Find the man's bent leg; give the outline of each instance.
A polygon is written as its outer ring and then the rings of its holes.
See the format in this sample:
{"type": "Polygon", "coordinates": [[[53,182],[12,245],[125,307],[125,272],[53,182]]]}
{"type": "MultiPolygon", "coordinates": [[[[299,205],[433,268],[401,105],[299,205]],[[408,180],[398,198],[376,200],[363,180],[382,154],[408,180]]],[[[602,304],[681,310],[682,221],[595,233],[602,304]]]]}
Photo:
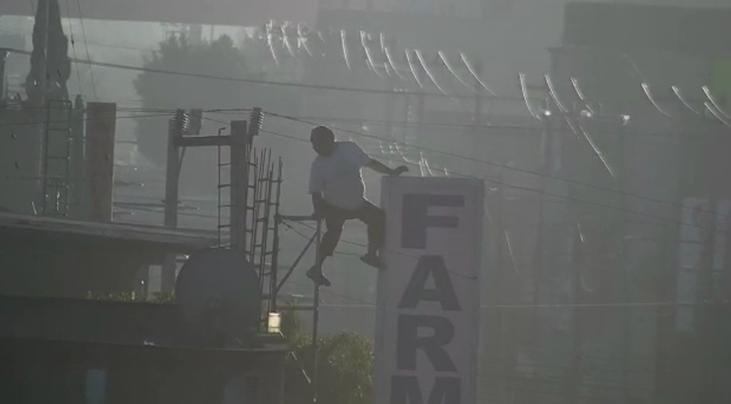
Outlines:
{"type": "Polygon", "coordinates": [[[326,207],[324,213],[326,225],[327,229],[321,241],[318,253],[318,259],[315,265],[307,271],[306,275],[318,286],[331,286],[330,281],[326,278],[322,272],[322,264],[326,258],[333,255],[336,246],[340,238],[345,218],[337,208],[330,207],[326,207]]]}
{"type": "Polygon", "coordinates": [[[368,249],[364,261],[371,265],[381,267],[380,260],[377,255],[383,246],[385,233],[385,212],[371,203],[367,202],[358,212],[357,218],[364,222],[368,228],[368,249]]]}
{"type": "Polygon", "coordinates": [[[340,212],[338,208],[328,207],[326,208],[325,217],[326,231],[321,241],[319,253],[320,263],[327,257],[332,256],[339,241],[341,236],[345,220],[346,220],[345,216],[340,212]]]}

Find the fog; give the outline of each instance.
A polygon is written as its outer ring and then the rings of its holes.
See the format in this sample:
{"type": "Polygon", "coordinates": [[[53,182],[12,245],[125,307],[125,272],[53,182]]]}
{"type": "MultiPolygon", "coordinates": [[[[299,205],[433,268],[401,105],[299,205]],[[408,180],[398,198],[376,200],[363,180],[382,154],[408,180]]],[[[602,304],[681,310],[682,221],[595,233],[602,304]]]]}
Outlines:
{"type": "MultiPolygon", "coordinates": [[[[203,109],[202,134],[229,133],[231,120],[248,120],[251,108],[262,107],[265,121],[253,145],[283,159],[282,212],[286,215],[310,215],[313,209],[307,185],[315,153],[310,144],[310,130],[319,124],[331,127],[339,141],[353,141],[371,157],[391,167],[409,166],[408,176],[480,179],[485,187],[481,245],[477,401],[481,403],[722,403],[729,393],[723,378],[731,372],[722,343],[728,335],[730,202],[727,181],[731,121],[730,2],[726,0],[631,0],[617,1],[507,0],[311,1],[289,8],[286,1],[249,1],[245,6],[226,1],[182,5],[184,21],[149,21],[178,1],[154,0],[143,10],[121,11],[85,3],[87,18],[61,4],[62,26],[70,42],[68,55],[73,61],[67,87],[71,99],[116,104],[114,222],[162,226],[168,125],[175,109],[203,109]],[[236,11],[246,23],[234,24],[236,11]]],[[[335,255],[324,268],[334,287],[321,290],[320,333],[350,331],[371,338],[376,334],[377,272],[359,262],[366,239],[365,225],[349,220],[335,255]]],[[[190,147],[182,161],[179,228],[215,231],[220,218],[218,150],[190,147]]],[[[34,19],[28,11],[0,5],[0,48],[31,52],[34,19]]],[[[26,53],[10,52],[5,65],[5,95],[23,98],[30,60],[26,53]]],[[[303,269],[316,258],[311,250],[280,293],[296,304],[311,305],[312,286],[303,269]]],[[[282,229],[281,266],[294,262],[313,230],[303,224],[282,229]]],[[[382,174],[364,170],[367,199],[379,205],[382,174]]],[[[162,287],[158,270],[148,279],[152,290],[162,287]]],[[[4,165],[12,160],[7,148],[4,165]]]]}

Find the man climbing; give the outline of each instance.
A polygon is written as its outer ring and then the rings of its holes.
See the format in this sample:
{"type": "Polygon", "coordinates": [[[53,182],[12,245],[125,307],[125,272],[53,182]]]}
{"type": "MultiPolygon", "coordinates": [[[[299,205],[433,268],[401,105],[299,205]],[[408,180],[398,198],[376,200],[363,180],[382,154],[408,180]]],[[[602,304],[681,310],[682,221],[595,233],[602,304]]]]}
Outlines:
{"type": "Polygon", "coordinates": [[[367,253],[360,258],[364,263],[378,268],[382,267],[380,252],[384,239],[385,225],[385,215],[383,211],[365,199],[365,188],[360,169],[367,167],[381,174],[397,176],[409,170],[405,165],[393,169],[370,157],[354,142],[336,142],[332,131],[324,126],[318,126],[311,131],[311,144],[318,155],[314,160],[311,167],[309,190],[311,194],[315,217],[324,219],[327,229],[322,239],[316,264],[306,274],[316,285],[330,286],[330,282],[322,273],[322,265],[325,259],[332,255],[339,240],[346,220],[359,219],[368,226],[368,242],[367,253]]]}

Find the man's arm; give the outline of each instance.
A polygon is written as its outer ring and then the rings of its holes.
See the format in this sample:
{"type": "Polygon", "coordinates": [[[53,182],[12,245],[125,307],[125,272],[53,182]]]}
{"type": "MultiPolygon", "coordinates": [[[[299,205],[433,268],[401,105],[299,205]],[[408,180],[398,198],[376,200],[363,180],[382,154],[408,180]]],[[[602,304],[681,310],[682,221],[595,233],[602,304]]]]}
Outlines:
{"type": "Polygon", "coordinates": [[[390,168],[379,161],[374,159],[369,159],[371,160],[365,166],[379,173],[386,175],[393,176],[397,176],[409,170],[406,166],[400,166],[394,169],[390,168]]]}

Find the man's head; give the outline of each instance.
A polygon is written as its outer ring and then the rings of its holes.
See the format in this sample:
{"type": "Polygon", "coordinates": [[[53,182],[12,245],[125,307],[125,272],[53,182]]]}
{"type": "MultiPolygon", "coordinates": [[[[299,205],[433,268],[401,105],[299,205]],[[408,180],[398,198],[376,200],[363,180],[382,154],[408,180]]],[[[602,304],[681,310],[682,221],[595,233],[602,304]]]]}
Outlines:
{"type": "Polygon", "coordinates": [[[316,126],[311,132],[311,141],[313,149],[321,156],[329,156],[334,151],[335,147],[335,140],[334,133],[328,127],[322,126],[316,126]]]}

